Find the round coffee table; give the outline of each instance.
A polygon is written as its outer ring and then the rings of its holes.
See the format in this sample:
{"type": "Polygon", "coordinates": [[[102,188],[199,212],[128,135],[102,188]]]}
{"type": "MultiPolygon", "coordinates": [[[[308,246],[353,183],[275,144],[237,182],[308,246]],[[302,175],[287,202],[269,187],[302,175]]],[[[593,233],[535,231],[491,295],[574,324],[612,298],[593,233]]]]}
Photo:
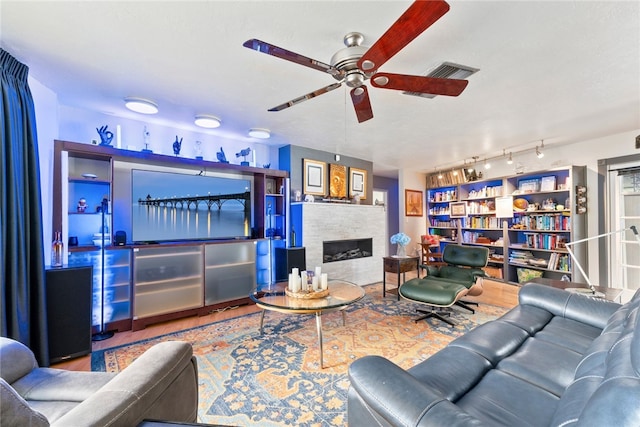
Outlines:
{"type": "MultiPolygon", "coordinates": [[[[262,289],[250,295],[250,297],[262,311],[260,322],[260,335],[263,331],[264,314],[268,310],[291,314],[315,314],[318,337],[320,362],[320,367],[324,369],[323,362],[322,323],[321,318],[322,313],[343,310],[353,303],[363,298],[365,294],[364,289],[358,285],[349,282],[331,279],[328,283],[329,295],[323,298],[311,299],[301,299],[285,295],[286,282],[277,283],[266,289],[262,289]]],[[[345,324],[345,312],[342,311],[343,325],[345,324]]]]}

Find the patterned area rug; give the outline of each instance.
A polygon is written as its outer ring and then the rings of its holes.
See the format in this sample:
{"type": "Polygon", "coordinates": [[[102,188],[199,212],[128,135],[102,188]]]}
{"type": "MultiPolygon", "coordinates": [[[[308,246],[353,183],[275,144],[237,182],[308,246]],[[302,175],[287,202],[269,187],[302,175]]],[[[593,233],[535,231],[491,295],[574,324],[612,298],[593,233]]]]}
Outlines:
{"type": "Polygon", "coordinates": [[[346,309],[346,327],[342,323],[340,311],[323,315],[324,370],[320,368],[315,319],[314,315],[287,315],[269,311],[265,315],[263,336],[259,334],[259,312],[102,351],[92,353],[92,371],[120,372],[147,349],[158,342],[170,340],[183,340],[191,343],[198,360],[200,389],[199,422],[243,426],[346,426],[346,403],[349,384],[347,370],[351,361],[366,355],[380,355],[390,359],[403,368],[408,368],[427,358],[459,335],[506,312],[504,308],[481,304],[474,314],[453,308],[452,318],[459,324],[453,328],[437,320],[413,322],[418,305],[389,296],[383,299],[381,284],[365,286],[366,297],[346,309]]]}

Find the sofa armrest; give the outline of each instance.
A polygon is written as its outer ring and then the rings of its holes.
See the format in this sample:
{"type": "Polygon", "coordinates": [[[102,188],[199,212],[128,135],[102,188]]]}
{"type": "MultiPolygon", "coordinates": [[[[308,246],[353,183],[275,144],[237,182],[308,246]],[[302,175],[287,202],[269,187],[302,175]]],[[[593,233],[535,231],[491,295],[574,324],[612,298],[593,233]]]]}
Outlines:
{"type": "Polygon", "coordinates": [[[145,352],[141,356],[95,393],[55,422],[52,426],[94,426],[117,425],[135,426],[145,419],[159,419],[182,422],[195,422],[197,417],[198,399],[198,380],[197,363],[192,351],[191,345],[185,342],[171,341],[156,344],[145,352]]]}
{"type": "Polygon", "coordinates": [[[544,285],[533,283],[528,283],[522,287],[519,293],[519,304],[525,305],[535,306],[546,310],[555,315],[578,321],[601,329],[605,327],[609,318],[621,305],[601,298],[593,298],[544,285]]]}
{"type": "MultiPolygon", "coordinates": [[[[362,413],[351,406],[363,404],[378,417],[382,418],[390,425],[423,426],[431,425],[464,426],[479,426],[480,422],[434,391],[421,383],[406,371],[385,358],[378,356],[365,356],[352,363],[349,368],[349,377],[352,389],[359,399],[349,398],[348,409],[350,413],[362,413]]],[[[349,427],[368,426],[372,425],[371,420],[349,416],[349,427]]]]}

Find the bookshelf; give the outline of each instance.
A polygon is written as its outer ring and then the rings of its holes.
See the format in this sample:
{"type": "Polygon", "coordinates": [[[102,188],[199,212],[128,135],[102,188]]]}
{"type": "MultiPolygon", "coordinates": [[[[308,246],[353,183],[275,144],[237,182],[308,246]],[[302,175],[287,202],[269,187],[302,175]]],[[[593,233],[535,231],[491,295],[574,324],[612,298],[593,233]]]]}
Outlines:
{"type": "MultiPolygon", "coordinates": [[[[558,280],[564,278],[579,282],[582,278],[579,271],[574,270],[571,259],[564,245],[568,242],[584,238],[586,231],[586,210],[584,200],[586,196],[586,168],[582,166],[568,166],[568,167],[446,186],[427,188],[428,201],[427,229],[429,234],[436,234],[443,237],[444,244],[449,243],[486,246],[491,250],[487,272],[491,277],[514,283],[520,283],[530,277],[541,277],[558,280]],[[497,218],[496,213],[496,200],[505,196],[513,199],[512,218],[497,218]],[[451,216],[451,203],[464,203],[465,214],[457,219],[451,216]]],[[[580,251],[575,253],[582,264],[586,258],[586,248],[576,248],[580,251]]],[[[428,185],[434,181],[431,176],[427,181],[428,185]]]]}

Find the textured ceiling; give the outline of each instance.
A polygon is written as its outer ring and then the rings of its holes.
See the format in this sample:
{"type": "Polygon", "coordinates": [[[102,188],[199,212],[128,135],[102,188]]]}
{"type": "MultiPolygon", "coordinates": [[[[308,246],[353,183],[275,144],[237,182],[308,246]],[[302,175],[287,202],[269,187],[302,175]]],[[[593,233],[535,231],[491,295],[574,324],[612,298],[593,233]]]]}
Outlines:
{"type": "Polygon", "coordinates": [[[272,145],[295,144],[373,161],[376,174],[391,175],[399,168],[429,171],[478,155],[482,158],[501,154],[503,150],[530,148],[543,138],[546,145],[563,144],[640,128],[640,1],[450,1],[451,10],[380,69],[387,72],[422,75],[445,60],[481,69],[459,97],[420,98],[368,86],[375,118],[358,125],[346,86],[282,111],[267,113],[267,109],[333,83],[332,76],[244,48],[241,43],[254,37],[326,63],[343,46],[342,37],[350,31],[362,31],[369,46],[411,5],[406,1],[102,1],[0,1],[1,46],[30,67],[30,74],[57,93],[61,104],[136,118],[124,109],[122,97],[134,95],[155,99],[162,111],[152,120],[189,124],[196,113],[207,112],[222,117],[224,126],[210,133],[245,135],[249,127],[266,127],[273,131],[272,145]]]}

